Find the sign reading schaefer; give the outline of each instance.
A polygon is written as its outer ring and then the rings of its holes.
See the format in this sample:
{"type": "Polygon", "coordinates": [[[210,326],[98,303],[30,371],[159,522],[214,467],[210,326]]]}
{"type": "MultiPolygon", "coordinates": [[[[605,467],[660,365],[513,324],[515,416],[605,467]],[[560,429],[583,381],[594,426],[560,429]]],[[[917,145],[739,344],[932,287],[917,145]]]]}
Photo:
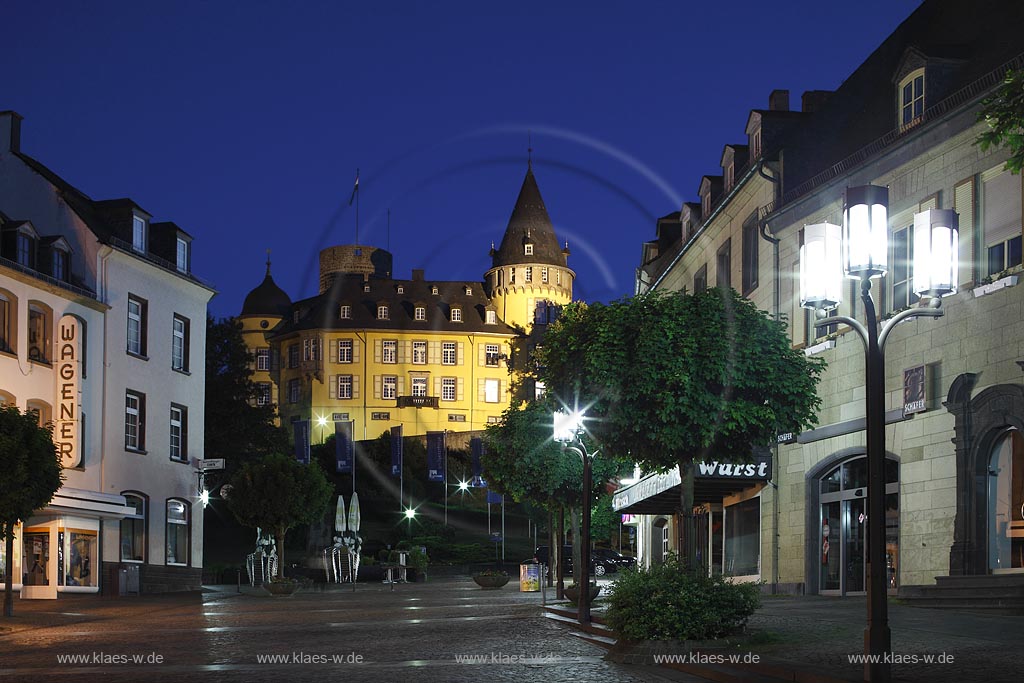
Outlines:
{"type": "Polygon", "coordinates": [[[56,337],[55,366],[57,408],[54,417],[53,439],[57,447],[64,468],[72,468],[81,465],[80,435],[81,431],[80,419],[81,413],[81,358],[82,346],[81,335],[82,329],[80,321],[73,315],[63,315],[60,320],[56,337]]]}

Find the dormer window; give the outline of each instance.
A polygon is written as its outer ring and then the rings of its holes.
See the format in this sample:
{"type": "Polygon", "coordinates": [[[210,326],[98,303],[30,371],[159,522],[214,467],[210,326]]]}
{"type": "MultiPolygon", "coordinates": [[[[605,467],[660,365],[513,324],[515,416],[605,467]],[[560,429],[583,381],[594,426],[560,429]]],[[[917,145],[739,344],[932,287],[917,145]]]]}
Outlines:
{"type": "Polygon", "coordinates": [[[176,239],[176,268],[178,272],[186,274],[190,272],[190,262],[191,258],[190,249],[190,241],[180,236],[176,239]]]}
{"type": "Polygon", "coordinates": [[[404,294],[404,288],[402,285],[398,285],[396,289],[397,293],[400,294],[404,294]]]}
{"type": "Polygon", "coordinates": [[[757,129],[750,135],[751,158],[755,159],[761,156],[761,130],[757,129]]]}
{"type": "Polygon", "coordinates": [[[363,290],[366,293],[370,292],[370,284],[368,283],[364,283],[363,290]]]}
{"type": "Polygon", "coordinates": [[[340,319],[346,320],[351,319],[352,315],[352,309],[351,305],[340,305],[339,315],[340,319]]]}
{"type": "Polygon", "coordinates": [[[139,216],[133,216],[132,231],[132,246],[133,250],[139,253],[145,253],[147,246],[147,224],[145,219],[139,216]]]}
{"type": "Polygon", "coordinates": [[[424,306],[416,306],[414,309],[414,320],[419,321],[426,321],[426,310],[424,306]]]}
{"type": "Polygon", "coordinates": [[[913,71],[900,81],[898,91],[899,126],[901,130],[906,129],[918,123],[923,114],[925,97],[924,68],[913,71]]]}
{"type": "Polygon", "coordinates": [[[530,256],[534,255],[534,245],[531,243],[526,243],[524,246],[524,252],[526,256],[530,256]]]}
{"type": "Polygon", "coordinates": [[[57,248],[53,248],[51,256],[51,276],[56,279],[65,282],[69,281],[70,273],[69,263],[70,261],[70,255],[67,251],[57,248]]]}
{"type": "Polygon", "coordinates": [[[730,162],[726,166],[723,170],[724,174],[725,189],[727,192],[732,189],[734,182],[734,164],[730,162]]]}
{"type": "Polygon", "coordinates": [[[35,240],[29,233],[18,231],[16,238],[16,259],[17,263],[28,268],[35,268],[35,240]]]}
{"type": "Polygon", "coordinates": [[[461,308],[452,307],[451,312],[451,322],[462,322],[462,313],[461,308]]]}
{"type": "Polygon", "coordinates": [[[485,310],[485,324],[496,324],[497,321],[496,316],[496,312],[492,310],[485,310]]]}
{"type": "Polygon", "coordinates": [[[377,308],[377,320],[389,320],[389,307],[385,304],[379,304],[377,308]]]}
{"type": "Polygon", "coordinates": [[[438,295],[438,288],[435,284],[431,289],[431,293],[434,295],[438,295]]]}
{"type": "Polygon", "coordinates": [[[702,212],[704,216],[710,216],[711,200],[710,188],[701,198],[702,212]]]}
{"type": "Polygon", "coordinates": [[[466,296],[472,296],[472,288],[468,286],[465,289],[466,296]]]}

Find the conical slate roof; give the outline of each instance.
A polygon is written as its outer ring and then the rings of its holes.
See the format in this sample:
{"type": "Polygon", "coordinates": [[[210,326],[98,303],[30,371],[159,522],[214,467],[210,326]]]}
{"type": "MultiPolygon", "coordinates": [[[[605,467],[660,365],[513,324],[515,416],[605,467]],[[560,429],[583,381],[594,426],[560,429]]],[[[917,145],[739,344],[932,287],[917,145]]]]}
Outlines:
{"type": "Polygon", "coordinates": [[[497,250],[492,251],[492,267],[530,263],[548,264],[558,266],[566,266],[566,259],[558,243],[553,226],[540,193],[532,168],[528,167],[525,178],[500,246],[497,250]],[[533,256],[526,255],[525,243],[533,242],[533,256]]]}
{"type": "Polygon", "coordinates": [[[261,315],[285,317],[289,314],[292,302],[287,294],[277,286],[270,274],[270,264],[268,260],[266,276],[261,284],[249,292],[245,299],[240,315],[261,315]]]}

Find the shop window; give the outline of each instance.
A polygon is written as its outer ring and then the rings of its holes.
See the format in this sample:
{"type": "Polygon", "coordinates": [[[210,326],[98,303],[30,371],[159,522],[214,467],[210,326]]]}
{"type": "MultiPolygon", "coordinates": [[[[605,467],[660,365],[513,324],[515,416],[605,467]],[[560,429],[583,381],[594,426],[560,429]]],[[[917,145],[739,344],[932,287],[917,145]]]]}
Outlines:
{"type": "Polygon", "coordinates": [[[166,564],[187,566],[189,562],[189,550],[190,520],[188,503],[184,500],[168,499],[166,507],[166,528],[165,532],[166,546],[166,564]]]}
{"type": "Polygon", "coordinates": [[[93,531],[79,530],[64,530],[59,535],[59,540],[64,551],[65,563],[63,569],[62,584],[68,586],[97,587],[98,553],[97,533],[93,531]]]}
{"type": "Polygon", "coordinates": [[[745,576],[758,575],[760,571],[760,497],[755,497],[748,500],[725,508],[725,563],[724,574],[732,576],[745,576]]]}

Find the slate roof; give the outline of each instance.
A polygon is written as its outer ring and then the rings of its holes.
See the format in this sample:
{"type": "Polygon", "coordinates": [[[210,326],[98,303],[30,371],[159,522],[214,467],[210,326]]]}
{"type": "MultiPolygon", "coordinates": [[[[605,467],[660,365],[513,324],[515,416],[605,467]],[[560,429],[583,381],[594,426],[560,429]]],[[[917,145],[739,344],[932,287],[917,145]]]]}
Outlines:
{"type": "Polygon", "coordinates": [[[270,273],[270,265],[268,261],[266,274],[262,283],[248,293],[242,306],[241,315],[258,315],[288,317],[291,313],[292,301],[285,291],[276,285],[270,273]]]}
{"type": "Polygon", "coordinates": [[[527,263],[534,264],[547,264],[562,267],[566,267],[566,256],[560,247],[534,175],[531,166],[527,171],[517,200],[499,248],[492,252],[492,267],[497,267],[527,263]],[[524,245],[529,240],[534,244],[533,255],[526,257],[524,245]]]}

